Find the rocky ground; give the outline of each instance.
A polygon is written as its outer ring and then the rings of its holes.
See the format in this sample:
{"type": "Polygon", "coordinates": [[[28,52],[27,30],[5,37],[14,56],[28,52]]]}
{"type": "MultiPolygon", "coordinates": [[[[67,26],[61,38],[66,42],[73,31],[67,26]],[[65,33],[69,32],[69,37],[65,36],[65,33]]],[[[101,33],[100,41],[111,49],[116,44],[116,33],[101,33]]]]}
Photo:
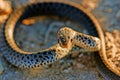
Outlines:
{"type": "MultiPolygon", "coordinates": [[[[60,60],[51,65],[46,66],[39,69],[23,70],[17,68],[13,66],[4,59],[2,55],[0,55],[0,80],[105,80],[99,73],[97,69],[93,58],[93,54],[89,53],[76,53],[73,55],[71,55],[60,60]]],[[[31,23],[35,23],[34,24],[29,26],[21,24],[16,30],[15,38],[16,42],[20,48],[26,51],[34,51],[45,48],[49,47],[54,44],[56,43],[56,34],[59,28],[60,28],[64,25],[70,26],[75,29],[78,30],[78,27],[80,32],[87,33],[86,30],[80,29],[80,26],[76,23],[72,21],[63,18],[55,17],[49,17],[41,16],[40,15],[41,19],[37,18],[31,19],[31,23]],[[34,26],[36,27],[31,27],[34,26]]],[[[98,20],[102,26],[103,29],[106,30],[120,29],[120,22],[119,24],[120,18],[120,0],[69,0],[77,3],[80,4],[95,15],[98,20]]],[[[11,1],[13,8],[15,8],[26,2],[29,2],[26,0],[25,2],[24,0],[16,1],[11,0],[11,1]]],[[[31,0],[34,1],[36,0],[31,0]]]]}

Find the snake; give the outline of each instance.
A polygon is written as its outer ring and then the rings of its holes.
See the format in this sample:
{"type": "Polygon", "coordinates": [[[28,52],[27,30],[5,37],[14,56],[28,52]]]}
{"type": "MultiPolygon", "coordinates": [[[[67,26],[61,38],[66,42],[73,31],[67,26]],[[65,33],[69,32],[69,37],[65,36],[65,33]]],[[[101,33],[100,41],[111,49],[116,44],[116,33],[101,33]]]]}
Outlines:
{"type": "MultiPolygon", "coordinates": [[[[100,51],[105,52],[104,39],[104,37],[102,31],[100,27],[97,23],[93,16],[85,11],[83,8],[76,4],[71,2],[71,3],[64,1],[65,2],[57,1],[44,1],[42,2],[36,2],[25,5],[15,10],[6,21],[4,25],[0,27],[0,51],[6,59],[8,61],[15,66],[19,67],[20,68],[33,68],[38,67],[52,63],[64,57],[69,54],[70,50],[75,46],[77,46],[84,49],[85,50],[89,51],[96,52],[100,51]],[[38,16],[41,15],[53,15],[62,17],[66,17],[70,19],[75,21],[81,25],[86,29],[89,31],[89,35],[84,34],[76,31],[70,28],[66,27],[60,29],[57,34],[58,43],[49,48],[42,50],[34,52],[27,52],[20,49],[17,45],[14,40],[14,31],[17,25],[21,24],[22,20],[23,20],[30,17],[38,16]],[[98,38],[99,37],[101,38],[98,38]]],[[[102,62],[100,62],[99,66],[100,72],[101,70],[104,77],[104,74],[110,70],[105,70],[106,68],[102,70],[100,65],[104,66],[102,62]]],[[[112,77],[112,79],[120,79],[118,78],[112,77]]],[[[111,79],[107,77],[106,79],[110,80],[108,79],[111,79]]]]}

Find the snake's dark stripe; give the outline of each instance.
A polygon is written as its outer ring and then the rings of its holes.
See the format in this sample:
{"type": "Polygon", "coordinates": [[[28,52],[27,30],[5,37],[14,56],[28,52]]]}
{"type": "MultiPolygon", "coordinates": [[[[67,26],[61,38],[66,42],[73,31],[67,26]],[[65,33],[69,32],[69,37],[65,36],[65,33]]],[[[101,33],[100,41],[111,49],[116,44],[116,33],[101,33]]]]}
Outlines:
{"type": "MultiPolygon", "coordinates": [[[[29,5],[25,7],[23,7],[24,9],[23,14],[22,12],[22,16],[21,14],[19,19],[18,17],[18,20],[16,24],[17,25],[19,25],[23,19],[34,16],[43,15],[55,15],[63,17],[66,17],[77,22],[78,23],[83,27],[87,29],[89,31],[89,35],[95,36],[98,37],[98,33],[94,24],[92,20],[81,10],[71,5],[65,3],[51,2],[43,2],[41,3],[36,3],[29,5]]],[[[33,54],[21,54],[12,49],[7,42],[5,36],[4,30],[5,26],[1,27],[0,28],[0,51],[8,61],[14,65],[19,67],[23,67],[27,68],[39,66],[39,64],[43,64],[42,63],[47,61],[50,62],[56,59],[53,58],[55,58],[55,54],[56,54],[54,50],[51,50],[51,52],[49,55],[47,51],[41,53],[33,54]],[[46,54],[46,57],[44,57],[43,58],[43,53],[44,55],[45,56],[46,54]],[[47,59],[50,58],[52,59],[47,59]]],[[[100,70],[102,70],[102,74],[106,75],[110,73],[105,73],[107,72],[105,71],[110,71],[102,64],[104,63],[102,63],[98,65],[100,70]],[[101,69],[101,65],[104,66],[105,69],[103,70],[101,69]]],[[[112,78],[111,76],[108,77],[107,75],[106,79],[111,80],[120,80],[120,78],[113,74],[112,73],[112,78]]],[[[17,14],[17,12],[13,14],[10,16],[14,16],[14,18],[17,18],[13,15],[16,14],[17,14]]],[[[17,11],[19,12],[22,11],[18,9],[17,11]]],[[[10,19],[9,17],[8,21],[10,19]]],[[[99,57],[98,59],[100,59],[99,57]]],[[[109,72],[111,73],[113,72],[109,72]]],[[[14,24],[14,21],[13,22],[14,24]]]]}

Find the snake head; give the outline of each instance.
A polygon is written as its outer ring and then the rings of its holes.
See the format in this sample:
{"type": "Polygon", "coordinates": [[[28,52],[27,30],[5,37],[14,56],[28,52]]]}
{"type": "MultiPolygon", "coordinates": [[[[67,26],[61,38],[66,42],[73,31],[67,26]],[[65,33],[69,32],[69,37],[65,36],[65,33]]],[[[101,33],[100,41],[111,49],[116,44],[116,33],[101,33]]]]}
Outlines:
{"type": "Polygon", "coordinates": [[[74,33],[73,30],[67,27],[63,27],[65,28],[61,28],[58,32],[57,36],[58,38],[58,42],[61,47],[66,48],[70,47],[71,45],[72,47],[72,43],[70,42],[72,37],[74,33]],[[68,46],[68,45],[69,45],[70,46],[68,46]]]}

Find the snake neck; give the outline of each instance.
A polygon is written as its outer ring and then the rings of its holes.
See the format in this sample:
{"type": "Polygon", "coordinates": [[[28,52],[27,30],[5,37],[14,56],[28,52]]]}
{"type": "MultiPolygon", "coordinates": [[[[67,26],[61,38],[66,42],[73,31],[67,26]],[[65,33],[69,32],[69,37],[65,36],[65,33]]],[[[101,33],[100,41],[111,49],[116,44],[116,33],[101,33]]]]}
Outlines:
{"type": "Polygon", "coordinates": [[[56,56],[57,60],[62,58],[69,54],[69,52],[72,48],[72,46],[71,46],[67,48],[63,48],[58,44],[55,45],[55,46],[50,49],[54,49],[56,52],[56,56]]]}
{"type": "Polygon", "coordinates": [[[77,32],[75,32],[75,34],[73,38],[72,37],[71,41],[73,44],[74,45],[84,49],[86,53],[86,51],[88,51],[92,52],[100,50],[101,45],[100,41],[101,40],[96,37],[91,36],[77,32]]]}

